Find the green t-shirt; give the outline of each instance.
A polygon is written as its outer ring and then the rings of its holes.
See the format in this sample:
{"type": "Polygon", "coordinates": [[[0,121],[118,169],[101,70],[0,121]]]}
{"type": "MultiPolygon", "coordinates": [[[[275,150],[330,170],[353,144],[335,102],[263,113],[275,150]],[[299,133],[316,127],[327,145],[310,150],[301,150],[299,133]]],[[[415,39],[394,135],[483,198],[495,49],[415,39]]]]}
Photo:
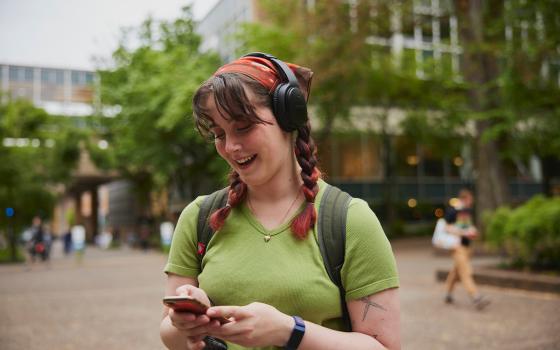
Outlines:
{"type": "MultiPolygon", "coordinates": [[[[174,234],[168,262],[164,271],[198,279],[199,285],[216,305],[244,305],[254,302],[266,303],[289,315],[298,315],[306,320],[332,329],[343,330],[342,314],[338,288],[330,279],[326,271],[318,245],[316,227],[306,240],[298,240],[290,231],[290,220],[276,229],[266,230],[252,214],[245,204],[231,210],[222,229],[215,233],[209,243],[200,268],[197,253],[197,222],[200,205],[205,197],[199,197],[185,208],[180,217],[174,234]],[[269,242],[265,242],[264,235],[272,236],[269,242]]],[[[346,292],[346,300],[358,299],[399,285],[396,263],[389,243],[376,216],[364,200],[353,198],[349,206],[346,228],[346,253],[341,275],[346,292]]],[[[318,208],[326,183],[320,179],[319,184],[320,190],[315,202],[318,208]]],[[[229,349],[246,349],[234,344],[228,344],[229,349]]],[[[260,350],[275,348],[269,347],[260,350]]]]}

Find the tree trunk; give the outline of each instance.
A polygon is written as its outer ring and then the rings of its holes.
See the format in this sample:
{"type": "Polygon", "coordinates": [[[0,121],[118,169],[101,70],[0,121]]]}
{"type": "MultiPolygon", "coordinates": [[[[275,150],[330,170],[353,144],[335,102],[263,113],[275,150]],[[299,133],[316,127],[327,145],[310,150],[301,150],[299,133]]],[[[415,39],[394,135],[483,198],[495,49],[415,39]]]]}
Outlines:
{"type": "MultiPolygon", "coordinates": [[[[499,105],[499,93],[496,81],[499,75],[498,61],[495,52],[488,49],[481,50],[488,39],[500,40],[497,36],[497,32],[491,32],[486,25],[482,0],[455,0],[456,13],[458,18],[460,43],[464,51],[464,57],[462,70],[464,79],[470,86],[468,94],[470,109],[474,112],[481,112],[488,111],[499,105]]],[[[493,210],[509,201],[509,188],[502,161],[499,151],[499,140],[492,140],[484,139],[483,135],[492,125],[492,119],[483,119],[475,122],[476,132],[475,157],[476,179],[476,222],[482,233],[483,229],[483,223],[482,219],[484,212],[493,210]]],[[[493,19],[503,16],[503,1],[493,0],[486,4],[491,11],[493,19]]],[[[486,20],[491,20],[489,15],[486,20]]]]}
{"type": "MultiPolygon", "coordinates": [[[[397,206],[395,195],[397,184],[397,175],[395,169],[395,160],[393,142],[393,136],[389,133],[388,126],[388,110],[386,107],[381,117],[382,123],[383,162],[384,164],[383,191],[383,196],[387,226],[392,230],[395,228],[395,224],[397,220],[397,206]]],[[[391,232],[391,234],[398,234],[398,232],[391,232]]]]}

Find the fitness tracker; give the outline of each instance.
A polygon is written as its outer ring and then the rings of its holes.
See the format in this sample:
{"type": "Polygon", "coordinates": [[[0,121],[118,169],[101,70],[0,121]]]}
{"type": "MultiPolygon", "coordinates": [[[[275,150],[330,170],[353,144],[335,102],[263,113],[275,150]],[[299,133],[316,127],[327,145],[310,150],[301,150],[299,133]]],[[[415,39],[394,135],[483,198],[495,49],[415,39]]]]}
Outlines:
{"type": "Polygon", "coordinates": [[[284,349],[289,350],[297,350],[297,349],[301,342],[305,332],[305,324],[303,320],[298,316],[292,316],[295,322],[295,325],[293,329],[289,340],[287,344],[284,348],[284,349]]]}

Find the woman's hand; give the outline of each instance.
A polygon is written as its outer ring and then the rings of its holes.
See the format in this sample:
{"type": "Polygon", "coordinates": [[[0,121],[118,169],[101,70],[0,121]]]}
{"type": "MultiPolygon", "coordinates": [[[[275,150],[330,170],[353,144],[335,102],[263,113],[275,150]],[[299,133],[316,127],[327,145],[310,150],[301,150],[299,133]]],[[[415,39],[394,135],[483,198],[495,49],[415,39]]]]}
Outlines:
{"type": "Polygon", "coordinates": [[[470,239],[475,239],[478,235],[478,230],[473,226],[471,226],[465,230],[465,236],[470,239]]]}
{"type": "Polygon", "coordinates": [[[212,307],[207,310],[207,315],[212,318],[221,316],[229,319],[232,321],[222,325],[218,328],[209,330],[211,335],[230,342],[238,344],[245,347],[284,346],[288,341],[295,323],[292,317],[282,313],[275,308],[269,305],[255,302],[245,306],[222,306],[212,307]]]}
{"type": "MultiPolygon", "coordinates": [[[[188,312],[178,312],[170,308],[168,314],[172,325],[189,337],[189,349],[204,349],[204,343],[202,340],[209,332],[211,330],[219,328],[219,322],[215,320],[211,320],[207,315],[198,315],[188,312]]],[[[205,304],[209,306],[210,304],[209,298],[203,290],[192,285],[188,284],[181,286],[176,289],[176,294],[180,296],[183,295],[193,297],[205,304]]]]}

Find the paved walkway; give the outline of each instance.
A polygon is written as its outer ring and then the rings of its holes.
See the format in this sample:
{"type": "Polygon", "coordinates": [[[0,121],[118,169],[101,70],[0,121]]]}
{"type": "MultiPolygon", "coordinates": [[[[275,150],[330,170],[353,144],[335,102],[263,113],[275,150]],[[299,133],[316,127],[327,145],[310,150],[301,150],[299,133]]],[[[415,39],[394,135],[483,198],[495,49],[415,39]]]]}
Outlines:
{"type": "MultiPolygon", "coordinates": [[[[0,350],[60,350],[69,349],[92,350],[133,349],[144,350],[163,349],[159,339],[160,303],[165,278],[161,270],[165,261],[165,256],[154,252],[144,253],[133,250],[110,251],[88,250],[82,265],[77,265],[73,259],[61,257],[59,247],[55,247],[55,254],[50,268],[39,264],[27,272],[22,265],[0,266],[0,350]]],[[[460,285],[457,295],[457,302],[453,307],[442,303],[443,284],[435,282],[434,270],[450,266],[450,258],[433,256],[427,240],[393,242],[402,282],[401,297],[403,349],[560,349],[560,299],[558,295],[485,287],[480,289],[493,299],[493,304],[482,312],[474,311],[460,285]]],[[[477,259],[476,263],[484,263],[488,260],[477,259]]]]}

